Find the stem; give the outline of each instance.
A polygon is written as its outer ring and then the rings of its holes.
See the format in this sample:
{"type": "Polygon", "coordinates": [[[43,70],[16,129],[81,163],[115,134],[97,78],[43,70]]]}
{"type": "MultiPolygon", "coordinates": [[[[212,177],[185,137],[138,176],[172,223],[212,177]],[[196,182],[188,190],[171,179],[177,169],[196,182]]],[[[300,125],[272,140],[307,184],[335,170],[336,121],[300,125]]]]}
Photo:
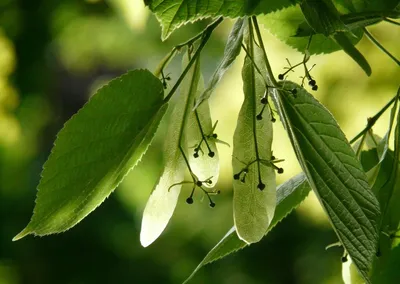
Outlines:
{"type": "Polygon", "coordinates": [[[194,179],[194,175],[192,171],[188,160],[181,145],[179,143],[179,148],[182,155],[184,159],[186,164],[191,176],[192,176],[193,180],[194,179]]]}
{"type": "Polygon", "coordinates": [[[360,142],[359,146],[356,151],[356,157],[359,158],[361,151],[365,142],[366,137],[368,132],[365,132],[362,136],[361,142],[360,142]]]}
{"type": "Polygon", "coordinates": [[[154,73],[155,76],[158,77],[167,64],[168,64],[175,55],[176,53],[180,51],[180,49],[184,47],[185,46],[189,46],[202,37],[205,31],[203,29],[203,31],[199,33],[185,42],[184,42],[173,47],[169,54],[166,55],[162,60],[156,69],[156,70],[154,73]]]}
{"type": "Polygon", "coordinates": [[[380,117],[396,100],[398,96],[397,94],[396,96],[391,99],[379,112],[369,119],[366,127],[352,139],[350,140],[350,144],[354,143],[356,141],[374,126],[376,122],[380,117]]]}
{"type": "Polygon", "coordinates": [[[245,52],[247,56],[251,61],[257,72],[262,78],[264,82],[267,89],[270,88],[274,88],[276,87],[269,86],[265,79],[265,78],[261,72],[261,71],[256,64],[253,58],[245,46],[245,45],[242,44],[242,47],[245,52]]]}
{"type": "MultiPolygon", "coordinates": [[[[167,103],[171,98],[180,85],[183,80],[193,64],[199,56],[202,50],[208,41],[214,29],[222,22],[223,19],[224,18],[220,17],[208,26],[206,28],[201,34],[202,39],[199,46],[193,56],[184,70],[173,87],[165,98],[163,103],[167,103]]],[[[197,39],[198,36],[193,37],[197,39]]]]}
{"type": "Polygon", "coordinates": [[[198,148],[200,148],[202,142],[204,141],[209,152],[210,154],[211,150],[211,149],[205,136],[203,130],[198,114],[197,109],[195,110],[194,111],[197,123],[199,127],[199,129],[201,133],[202,139],[199,144],[198,148]]]}
{"type": "Polygon", "coordinates": [[[258,24],[257,20],[255,16],[252,16],[252,21],[253,19],[254,26],[257,36],[258,41],[260,46],[263,51],[264,56],[264,60],[266,65],[268,76],[271,81],[273,86],[275,87],[279,86],[278,82],[276,81],[272,71],[272,69],[268,59],[264,44],[263,43],[262,38],[258,24]]]}
{"type": "Polygon", "coordinates": [[[384,22],[385,21],[392,24],[400,26],[400,23],[395,21],[388,18],[384,18],[384,22]]]}
{"type": "Polygon", "coordinates": [[[363,30],[365,34],[368,38],[370,40],[381,50],[387,55],[399,66],[400,66],[400,61],[395,57],[386,49],[376,40],[368,30],[364,27],[363,30]]]}
{"type": "MultiPolygon", "coordinates": [[[[258,148],[257,133],[257,126],[256,115],[253,114],[253,136],[255,147],[256,160],[257,164],[258,174],[259,183],[262,183],[261,179],[260,164],[260,157],[258,148]]],[[[249,48],[251,57],[253,57],[254,45],[253,47],[254,41],[253,27],[250,18],[249,20],[249,37],[250,35],[249,44],[249,48]]],[[[253,64],[252,71],[252,82],[253,92],[254,96],[252,98],[253,110],[256,110],[256,100],[255,81],[254,66],[253,64]]]]}

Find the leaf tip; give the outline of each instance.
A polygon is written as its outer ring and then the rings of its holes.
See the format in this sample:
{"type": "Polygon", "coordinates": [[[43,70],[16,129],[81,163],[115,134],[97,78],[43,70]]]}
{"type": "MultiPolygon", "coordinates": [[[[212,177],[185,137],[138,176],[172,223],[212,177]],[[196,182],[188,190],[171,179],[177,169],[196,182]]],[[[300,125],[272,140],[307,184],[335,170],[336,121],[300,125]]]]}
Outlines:
{"type": "Polygon", "coordinates": [[[140,242],[141,244],[144,248],[147,247],[154,242],[156,238],[155,238],[151,236],[147,233],[144,233],[143,229],[140,234],[140,242]]]}
{"type": "Polygon", "coordinates": [[[30,230],[29,231],[27,227],[25,228],[12,239],[13,242],[17,241],[32,233],[30,230]]]}

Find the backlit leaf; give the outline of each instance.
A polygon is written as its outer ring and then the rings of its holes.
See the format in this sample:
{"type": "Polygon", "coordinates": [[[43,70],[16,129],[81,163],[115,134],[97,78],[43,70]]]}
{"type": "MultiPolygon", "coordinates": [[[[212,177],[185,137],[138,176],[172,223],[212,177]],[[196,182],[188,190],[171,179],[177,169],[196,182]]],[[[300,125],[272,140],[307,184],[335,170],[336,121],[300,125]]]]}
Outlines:
{"type": "Polygon", "coordinates": [[[195,108],[199,106],[203,101],[209,98],[219,82],[222,78],[225,73],[229,68],[239,54],[241,50],[241,46],[243,38],[243,34],[246,27],[246,19],[238,19],[235,23],[229,35],[224,52],[224,56],[214,72],[209,82],[207,87],[196,101],[196,105],[195,108]]]}
{"type": "MultiPolygon", "coordinates": [[[[142,246],[146,247],[155,241],[161,234],[166,227],[175,209],[181,188],[179,183],[183,181],[185,169],[186,165],[181,151],[187,148],[184,136],[184,131],[192,105],[193,100],[197,93],[198,84],[200,76],[200,72],[199,61],[197,60],[194,65],[189,71],[182,85],[180,95],[174,108],[171,117],[167,134],[164,144],[164,157],[165,163],[163,172],[157,185],[151,195],[144,210],[141,228],[140,239],[142,246]]],[[[186,63],[184,54],[184,64],[186,63]]]]}
{"type": "MultiPolygon", "coordinates": [[[[273,34],[279,39],[300,52],[304,52],[308,44],[310,32],[312,29],[306,22],[306,20],[299,6],[292,6],[264,16],[259,16],[260,22],[273,34]],[[304,33],[306,36],[300,36],[300,32],[304,33]]],[[[322,34],[316,34],[312,33],[313,35],[309,50],[310,54],[330,53],[342,49],[331,37],[327,37],[322,34]]],[[[361,29],[351,30],[352,34],[350,39],[354,45],[362,38],[363,33],[361,29]]]]}
{"type": "Polygon", "coordinates": [[[113,80],[98,91],[82,109],[69,120],[58,134],[51,154],[44,165],[42,176],[38,189],[37,197],[33,217],[28,225],[14,240],[19,239],[29,234],[44,235],[62,232],[74,226],[104,201],[122,180],[131,168],[135,166],[147,149],[152,139],[166,108],[163,104],[163,88],[161,82],[147,70],[135,70],[113,80]]]}
{"type": "MultiPolygon", "coordinates": [[[[206,100],[194,111],[192,110],[189,115],[186,131],[186,137],[189,150],[189,160],[192,170],[200,181],[209,180],[213,183],[202,183],[207,187],[214,187],[218,181],[219,173],[219,157],[216,145],[216,139],[212,137],[213,132],[213,128],[209,104],[208,100],[206,100]],[[201,141],[200,150],[197,158],[194,157],[195,149],[201,141]],[[202,132],[206,138],[203,141],[202,132]]],[[[198,95],[203,89],[203,80],[201,76],[198,91],[198,95]]],[[[192,106],[196,100],[193,97],[193,101],[189,102],[192,106]]]]}
{"type": "Polygon", "coordinates": [[[364,279],[369,282],[368,276],[377,248],[379,238],[378,223],[380,216],[379,203],[371,190],[361,166],[346,138],[333,117],[312,95],[295,83],[286,82],[284,87],[290,90],[296,87],[298,91],[295,97],[289,92],[278,91],[274,93],[274,100],[282,121],[287,131],[298,160],[304,171],[311,186],[317,195],[331,222],[341,242],[352,259],[364,279]]]}
{"type": "Polygon", "coordinates": [[[278,1],[272,0],[237,0],[233,1],[217,0],[144,0],[145,3],[156,16],[162,27],[162,38],[165,39],[176,29],[184,24],[205,18],[221,16],[232,18],[253,15],[265,14],[288,6],[293,5],[294,0],[282,0],[278,1]]]}
{"type": "MultiPolygon", "coordinates": [[[[239,177],[233,180],[234,196],[233,202],[234,216],[234,220],[238,236],[247,243],[251,243],[258,242],[265,234],[273,217],[276,204],[276,190],[275,171],[273,167],[260,162],[260,159],[270,162],[272,154],[271,150],[273,130],[270,111],[268,106],[263,113],[263,119],[259,120],[256,117],[264,106],[260,101],[262,97],[266,94],[266,89],[265,82],[262,77],[257,71],[251,59],[247,55],[246,57],[242,71],[244,99],[239,115],[233,139],[233,157],[232,159],[233,171],[239,177]],[[266,187],[260,189],[260,186],[266,187]]],[[[262,60],[263,56],[261,49],[254,44],[252,40],[249,40],[248,51],[263,75],[266,72],[265,65],[262,60]]]]}

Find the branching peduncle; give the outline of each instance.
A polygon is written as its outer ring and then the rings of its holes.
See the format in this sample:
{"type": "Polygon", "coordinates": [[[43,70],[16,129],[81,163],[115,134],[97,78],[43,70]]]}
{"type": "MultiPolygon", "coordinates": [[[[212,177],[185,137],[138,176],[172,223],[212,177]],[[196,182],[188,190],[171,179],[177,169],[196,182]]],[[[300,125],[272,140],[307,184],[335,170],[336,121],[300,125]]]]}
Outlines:
{"type": "Polygon", "coordinates": [[[212,158],[215,154],[210,147],[205,134],[204,133],[203,128],[200,121],[197,109],[195,109],[194,112],[196,119],[197,125],[198,123],[199,130],[201,134],[202,138],[197,147],[195,147],[195,156],[193,157],[198,157],[198,151],[200,151],[202,142],[204,141],[208,150],[209,151],[208,156],[212,158]]]}
{"type": "MultiPolygon", "coordinates": [[[[196,36],[187,42],[193,43],[196,40],[201,37],[201,41],[193,56],[184,70],[173,87],[165,98],[163,103],[167,103],[171,98],[180,85],[183,80],[187,74],[194,62],[196,61],[200,54],[202,50],[208,41],[214,29],[222,22],[223,18],[221,17],[220,17],[208,26],[207,27],[201,34],[196,36]]],[[[184,46],[185,44],[181,45],[184,46]]]]}
{"type": "MultiPolygon", "coordinates": [[[[253,128],[253,137],[255,146],[255,150],[257,167],[259,184],[258,187],[261,190],[265,188],[265,186],[262,182],[261,171],[260,160],[260,156],[258,147],[257,130],[257,118],[254,114],[252,118],[253,128]]],[[[253,58],[254,50],[254,41],[253,26],[251,21],[249,18],[249,35],[250,37],[248,46],[249,52],[249,53],[253,58]]],[[[256,103],[255,76],[254,72],[255,68],[253,64],[252,69],[252,84],[253,92],[254,96],[252,96],[252,104],[253,110],[256,110],[257,105],[256,103]]]]}
{"type": "Polygon", "coordinates": [[[365,34],[368,38],[371,41],[382,51],[387,55],[399,66],[400,66],[400,61],[394,56],[377,41],[368,30],[364,27],[363,30],[365,34]]]}
{"type": "Polygon", "coordinates": [[[272,70],[271,66],[269,62],[265,48],[260,31],[257,20],[255,16],[252,16],[252,20],[254,24],[254,26],[259,44],[263,52],[264,56],[264,62],[265,62],[268,75],[268,77],[274,87],[279,87],[279,85],[274,76],[272,70]]]}
{"type": "Polygon", "coordinates": [[[352,139],[350,140],[350,144],[352,144],[358,140],[361,137],[374,126],[376,122],[387,109],[395,102],[399,95],[400,89],[399,87],[399,89],[395,97],[394,97],[377,113],[372,117],[368,119],[367,126],[359,133],[352,139]]]}

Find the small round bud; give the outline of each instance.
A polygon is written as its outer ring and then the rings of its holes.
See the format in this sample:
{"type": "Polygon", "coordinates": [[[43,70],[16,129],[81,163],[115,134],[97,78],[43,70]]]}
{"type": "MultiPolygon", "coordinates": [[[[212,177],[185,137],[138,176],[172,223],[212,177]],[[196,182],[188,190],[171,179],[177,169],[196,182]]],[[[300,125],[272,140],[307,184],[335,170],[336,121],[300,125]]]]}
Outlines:
{"type": "Polygon", "coordinates": [[[267,104],[268,102],[268,101],[267,97],[263,97],[262,99],[261,97],[261,103],[263,104],[267,104]]]}
{"type": "Polygon", "coordinates": [[[347,256],[343,256],[342,258],[341,256],[341,262],[343,263],[347,262],[348,258],[347,260],[347,256]]]}
{"type": "Polygon", "coordinates": [[[234,174],[233,178],[235,179],[233,180],[239,180],[240,176],[240,174],[234,174]]]}
{"type": "Polygon", "coordinates": [[[194,158],[198,158],[199,156],[199,155],[196,151],[193,155],[194,158]]]}
{"type": "Polygon", "coordinates": [[[244,168],[246,169],[243,169],[243,171],[246,175],[249,171],[248,168],[244,168]]]}
{"type": "Polygon", "coordinates": [[[318,86],[316,85],[315,84],[312,88],[313,91],[317,91],[318,90],[318,86]]]}
{"type": "Polygon", "coordinates": [[[283,168],[278,168],[277,172],[279,173],[277,174],[281,174],[285,171],[284,170],[283,168]]]}
{"type": "Polygon", "coordinates": [[[211,152],[208,153],[208,156],[212,158],[213,157],[215,156],[215,153],[211,151],[211,152]]]}
{"type": "Polygon", "coordinates": [[[312,80],[309,80],[308,84],[310,85],[308,86],[315,86],[316,85],[316,81],[314,79],[310,79],[312,80]]]}
{"type": "Polygon", "coordinates": [[[186,200],[186,203],[189,204],[193,204],[193,198],[192,197],[188,197],[186,200]]]}
{"type": "Polygon", "coordinates": [[[216,194],[221,194],[221,191],[219,190],[217,190],[216,194]]]}
{"type": "Polygon", "coordinates": [[[273,116],[271,119],[271,123],[272,121],[273,123],[277,121],[276,120],[273,116]]]}
{"type": "Polygon", "coordinates": [[[295,88],[291,90],[291,93],[294,95],[298,94],[297,93],[297,89],[295,88]]]}
{"type": "Polygon", "coordinates": [[[259,113],[256,117],[257,120],[262,120],[262,115],[260,114],[259,113]]]}
{"type": "Polygon", "coordinates": [[[202,182],[201,181],[197,181],[196,184],[197,186],[201,187],[202,186],[202,182]]]}
{"type": "Polygon", "coordinates": [[[210,202],[209,206],[212,208],[214,208],[216,204],[214,202],[210,202]]]}
{"type": "Polygon", "coordinates": [[[284,75],[283,74],[279,74],[278,77],[279,80],[283,80],[284,79],[284,75]]]}
{"type": "Polygon", "coordinates": [[[212,180],[207,180],[206,183],[208,184],[212,184],[212,180]]]}
{"type": "Polygon", "coordinates": [[[263,184],[262,182],[258,184],[257,188],[260,190],[264,190],[265,188],[265,184],[263,184]]]}
{"type": "Polygon", "coordinates": [[[276,158],[276,157],[272,155],[271,158],[271,160],[275,160],[276,158]]]}
{"type": "Polygon", "coordinates": [[[212,136],[213,138],[217,138],[218,136],[218,135],[214,133],[212,136]]]}

